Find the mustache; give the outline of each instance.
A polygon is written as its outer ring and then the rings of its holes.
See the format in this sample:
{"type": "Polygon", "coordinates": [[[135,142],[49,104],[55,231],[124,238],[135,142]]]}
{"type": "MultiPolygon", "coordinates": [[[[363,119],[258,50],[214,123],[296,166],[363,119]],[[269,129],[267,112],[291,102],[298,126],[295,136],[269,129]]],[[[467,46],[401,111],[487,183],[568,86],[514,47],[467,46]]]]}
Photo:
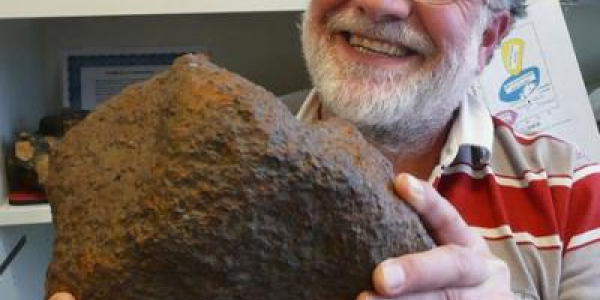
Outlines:
{"type": "Polygon", "coordinates": [[[361,14],[348,10],[329,15],[326,26],[330,31],[337,32],[347,32],[400,45],[427,56],[433,56],[437,51],[435,45],[429,36],[410,23],[405,21],[401,21],[380,23],[375,23],[365,16],[361,14]]]}

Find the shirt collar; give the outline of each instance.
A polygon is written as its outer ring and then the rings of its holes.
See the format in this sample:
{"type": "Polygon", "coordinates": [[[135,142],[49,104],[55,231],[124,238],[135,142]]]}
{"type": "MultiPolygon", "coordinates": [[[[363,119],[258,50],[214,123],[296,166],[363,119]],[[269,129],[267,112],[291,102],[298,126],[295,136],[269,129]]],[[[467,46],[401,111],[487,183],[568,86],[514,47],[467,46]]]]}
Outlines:
{"type": "Polygon", "coordinates": [[[493,132],[494,128],[493,121],[486,106],[474,95],[469,94],[461,103],[459,108],[459,112],[449,133],[446,143],[442,149],[440,160],[440,165],[444,167],[448,166],[455,160],[459,153],[460,148],[464,146],[476,147],[481,149],[485,155],[480,163],[488,163],[491,156],[492,147],[494,135],[493,132]]]}
{"type": "MultiPolygon", "coordinates": [[[[442,149],[439,165],[443,167],[449,166],[457,157],[462,146],[480,148],[484,154],[482,163],[488,163],[491,156],[493,138],[493,121],[486,106],[474,95],[470,95],[466,99],[461,102],[458,114],[450,131],[446,143],[442,149]]],[[[315,121],[320,119],[320,102],[317,91],[313,89],[301,107],[297,115],[298,119],[309,122],[315,121]]]]}
{"type": "Polygon", "coordinates": [[[296,116],[296,118],[303,121],[310,122],[316,121],[320,119],[320,113],[319,115],[320,107],[320,102],[318,98],[318,95],[315,89],[312,89],[306,99],[301,106],[296,116]]]}

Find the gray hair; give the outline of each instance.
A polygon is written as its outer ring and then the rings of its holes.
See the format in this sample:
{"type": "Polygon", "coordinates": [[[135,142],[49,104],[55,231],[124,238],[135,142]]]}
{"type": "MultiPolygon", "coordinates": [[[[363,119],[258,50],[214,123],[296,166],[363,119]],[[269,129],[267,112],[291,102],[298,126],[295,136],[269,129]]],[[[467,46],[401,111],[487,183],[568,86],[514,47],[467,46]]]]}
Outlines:
{"type": "Polygon", "coordinates": [[[526,8],[526,0],[488,0],[488,5],[491,11],[509,10],[513,19],[513,23],[517,19],[525,17],[527,15],[526,8]]]}
{"type": "MultiPolygon", "coordinates": [[[[519,19],[524,18],[527,14],[526,7],[527,9],[526,0],[486,0],[487,4],[487,8],[482,8],[482,14],[479,20],[479,28],[485,28],[485,24],[490,21],[494,13],[507,10],[510,12],[511,17],[511,22],[509,30],[513,27],[514,23],[519,19]]],[[[493,53],[488,59],[488,63],[493,59],[493,53]]],[[[498,45],[501,43],[502,39],[498,39],[498,45]]]]}

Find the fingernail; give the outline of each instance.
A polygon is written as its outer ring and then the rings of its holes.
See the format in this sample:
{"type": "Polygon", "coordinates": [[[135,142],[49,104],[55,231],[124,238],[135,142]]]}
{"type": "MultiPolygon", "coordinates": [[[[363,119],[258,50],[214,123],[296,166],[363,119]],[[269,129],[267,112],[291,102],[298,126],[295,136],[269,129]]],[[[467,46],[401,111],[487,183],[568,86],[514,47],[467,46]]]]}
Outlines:
{"type": "Polygon", "coordinates": [[[383,263],[381,267],[382,284],[384,288],[388,293],[392,294],[399,291],[404,283],[405,279],[405,275],[403,269],[395,263],[383,263]]]}
{"type": "Polygon", "coordinates": [[[417,205],[424,196],[424,188],[421,182],[413,176],[408,174],[406,174],[406,180],[408,184],[410,191],[411,196],[409,200],[413,206],[417,205]]]}
{"type": "Polygon", "coordinates": [[[48,300],[75,300],[75,299],[71,294],[63,292],[60,292],[55,294],[48,300]]]}
{"type": "Polygon", "coordinates": [[[362,292],[357,298],[357,300],[373,300],[373,298],[370,294],[369,292],[362,292]]]}

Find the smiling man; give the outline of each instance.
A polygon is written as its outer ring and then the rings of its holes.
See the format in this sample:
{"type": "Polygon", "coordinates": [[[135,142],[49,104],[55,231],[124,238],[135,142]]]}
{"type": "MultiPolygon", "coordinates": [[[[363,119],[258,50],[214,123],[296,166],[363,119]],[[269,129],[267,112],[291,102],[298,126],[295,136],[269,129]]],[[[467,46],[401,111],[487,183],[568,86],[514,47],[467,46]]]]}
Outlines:
{"type": "Polygon", "coordinates": [[[303,24],[303,45],[309,69],[326,111],[357,124],[365,135],[397,161],[397,171],[407,171],[423,178],[428,177],[437,162],[441,147],[445,144],[453,116],[476,76],[484,67],[499,40],[508,28],[511,18],[509,12],[501,9],[503,4],[496,4],[494,9],[478,0],[432,0],[412,1],[400,0],[392,1],[376,0],[352,1],[318,0],[312,2],[303,24]],[[414,161],[415,155],[424,160],[414,161]]]}
{"type": "Polygon", "coordinates": [[[527,137],[516,135],[509,126],[491,117],[470,88],[515,20],[526,13],[523,0],[312,0],[304,19],[302,37],[305,56],[315,87],[298,116],[309,122],[330,117],[339,117],[354,123],[368,140],[390,159],[398,176],[394,181],[398,194],[416,209],[440,246],[428,252],[388,259],[376,269],[373,276],[375,291],[366,291],[360,295],[360,300],[375,299],[594,299],[598,297],[593,287],[600,283],[600,246],[596,241],[600,235],[600,178],[597,165],[588,161],[568,144],[547,136],[527,137]]]}
{"type": "MultiPolygon", "coordinates": [[[[515,134],[509,126],[491,117],[470,87],[515,19],[524,14],[523,0],[312,0],[303,20],[302,41],[307,63],[315,88],[301,109],[299,117],[309,123],[332,117],[345,119],[355,124],[367,139],[389,158],[397,175],[394,183],[399,196],[407,201],[420,215],[439,245],[433,250],[389,259],[381,263],[373,272],[374,291],[366,291],[356,296],[362,300],[388,299],[409,300],[540,299],[583,300],[599,298],[595,287],[600,284],[600,224],[600,176],[597,165],[589,162],[570,145],[548,136],[528,137],[515,134]]],[[[53,300],[72,299],[67,293],[54,295],[53,300]]]]}

